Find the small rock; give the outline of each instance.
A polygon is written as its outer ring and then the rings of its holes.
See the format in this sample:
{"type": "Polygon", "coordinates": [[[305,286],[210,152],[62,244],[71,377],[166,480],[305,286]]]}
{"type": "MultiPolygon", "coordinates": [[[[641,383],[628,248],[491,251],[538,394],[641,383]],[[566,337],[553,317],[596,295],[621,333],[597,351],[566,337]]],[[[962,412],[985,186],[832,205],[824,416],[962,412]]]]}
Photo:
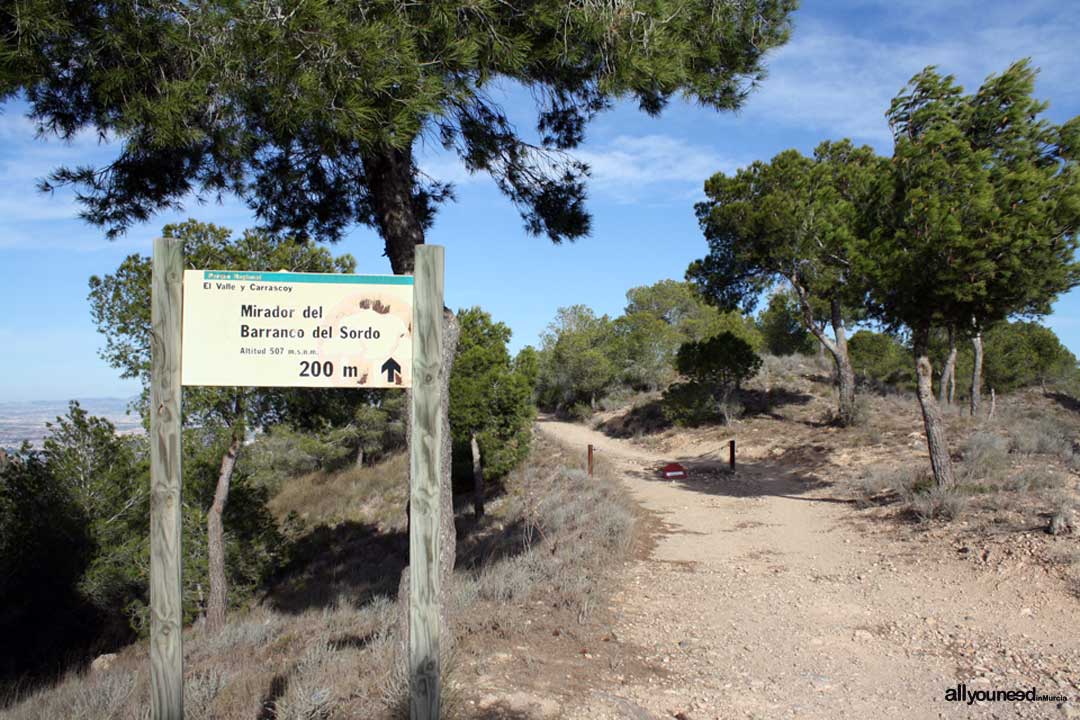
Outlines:
{"type": "Polygon", "coordinates": [[[854,639],[858,641],[869,641],[873,639],[873,635],[867,630],[859,629],[854,632],[854,639]]]}
{"type": "Polygon", "coordinates": [[[108,653],[95,658],[92,662],[90,668],[91,672],[100,672],[107,671],[114,663],[117,657],[117,653],[108,653]]]}

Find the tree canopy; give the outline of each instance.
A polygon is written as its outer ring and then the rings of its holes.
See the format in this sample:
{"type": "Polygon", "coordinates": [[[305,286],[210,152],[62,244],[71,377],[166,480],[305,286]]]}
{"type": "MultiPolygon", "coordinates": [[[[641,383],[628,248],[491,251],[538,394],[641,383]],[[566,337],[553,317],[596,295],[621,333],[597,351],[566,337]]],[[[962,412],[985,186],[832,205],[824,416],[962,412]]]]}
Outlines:
{"type": "Polygon", "coordinates": [[[611,319],[606,315],[597,317],[591,309],[583,305],[559,308],[556,318],[548,327],[542,337],[538,391],[541,405],[561,411],[577,404],[588,403],[592,405],[602,392],[611,386],[617,376],[617,368],[613,358],[614,333],[611,319]]]}
{"type": "Polygon", "coordinates": [[[869,241],[874,254],[868,265],[873,306],[879,319],[916,330],[933,326],[984,327],[1016,314],[1045,314],[1056,295],[1080,282],[1080,264],[1074,259],[1080,215],[1080,116],[1058,126],[1039,117],[1047,105],[1032,98],[1036,71],[1024,60],[989,78],[974,95],[965,95],[952,76],[942,76],[932,66],[917,74],[891,104],[888,117],[895,139],[894,159],[875,218],[876,231],[869,241]]]}
{"type": "Polygon", "coordinates": [[[244,199],[269,229],[333,240],[356,222],[378,229],[395,272],[411,271],[413,249],[451,188],[419,170],[412,153],[418,139],[433,140],[459,155],[470,172],[486,172],[520,209],[527,229],[557,242],[586,234],[590,219],[584,205],[587,168],[565,152],[581,143],[588,121],[621,97],[633,98],[644,111],[655,115],[678,93],[720,110],[736,109],[763,76],[762,56],[787,41],[795,0],[757,0],[741,3],[670,0],[584,3],[457,0],[452,2],[276,3],[70,2],[35,0],[0,6],[0,97],[24,93],[40,131],[68,138],[88,128],[120,143],[120,156],[104,167],[60,167],[45,184],[76,186],[86,219],[115,235],[160,210],[180,207],[194,196],[214,198],[230,192],[244,199]],[[536,103],[536,141],[517,130],[490,91],[501,80],[527,87],[536,103]]]}
{"type": "Polygon", "coordinates": [[[986,333],[986,363],[985,368],[987,384],[998,392],[1005,392],[1026,386],[1039,385],[1045,388],[1049,383],[1060,382],[1069,383],[1075,381],[1078,375],[1077,358],[1063,345],[1052,330],[1036,323],[1020,321],[995,325],[986,333]]]}
{"type": "Polygon", "coordinates": [[[767,307],[759,313],[757,320],[758,327],[763,337],[765,349],[772,354],[781,356],[799,353],[806,354],[813,352],[816,342],[804,325],[801,312],[796,301],[789,292],[775,292],[770,297],[767,307]]]}
{"type": "Polygon", "coordinates": [[[795,299],[804,326],[828,349],[835,359],[839,384],[838,418],[843,425],[855,422],[854,379],[846,349],[845,316],[861,308],[865,287],[857,270],[867,231],[863,208],[885,163],[869,146],[857,147],[847,140],[820,143],[811,159],[794,150],[784,151],[768,162],[757,161],[730,177],[718,172],[704,184],[708,199],[695,207],[708,244],[708,255],[690,264],[686,274],[711,302],[725,308],[740,306],[752,311],[763,291],[779,281],[787,284],[795,299]],[[834,335],[830,339],[823,330],[830,323],[834,335]]]}
{"type": "Polygon", "coordinates": [[[857,147],[847,140],[820,143],[811,159],[794,150],[784,151],[768,162],[757,161],[730,177],[719,172],[705,182],[706,200],[695,207],[710,253],[691,264],[686,274],[710,301],[720,306],[753,310],[762,291],[778,281],[789,283],[798,301],[808,303],[807,313],[821,312],[810,301],[827,302],[835,298],[851,308],[860,306],[862,288],[855,281],[851,268],[857,238],[864,230],[859,209],[884,161],[867,146],[857,147]]]}

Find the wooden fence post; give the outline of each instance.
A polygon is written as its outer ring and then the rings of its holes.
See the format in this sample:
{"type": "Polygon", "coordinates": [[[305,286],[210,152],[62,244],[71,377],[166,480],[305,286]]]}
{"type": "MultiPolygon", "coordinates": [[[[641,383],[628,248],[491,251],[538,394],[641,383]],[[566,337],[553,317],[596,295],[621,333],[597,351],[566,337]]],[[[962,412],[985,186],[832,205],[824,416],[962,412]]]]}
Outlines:
{"type": "Polygon", "coordinates": [[[736,443],[735,439],[729,439],[729,466],[731,470],[734,470],[736,466],[736,443]]]}
{"type": "Polygon", "coordinates": [[[183,720],[183,705],[181,497],[181,320],[183,261],[181,240],[158,238],[154,240],[152,267],[151,318],[150,451],[151,472],[150,645],[152,714],[153,720],[183,720]]]}
{"type": "Polygon", "coordinates": [[[409,568],[409,623],[410,720],[438,720],[440,710],[439,613],[439,547],[442,426],[440,418],[440,376],[442,371],[444,247],[419,244],[415,250],[413,323],[413,379],[411,399],[409,568]]]}
{"type": "Polygon", "coordinates": [[[587,459],[588,474],[590,477],[593,476],[594,468],[594,448],[592,444],[588,444],[587,459]]]}

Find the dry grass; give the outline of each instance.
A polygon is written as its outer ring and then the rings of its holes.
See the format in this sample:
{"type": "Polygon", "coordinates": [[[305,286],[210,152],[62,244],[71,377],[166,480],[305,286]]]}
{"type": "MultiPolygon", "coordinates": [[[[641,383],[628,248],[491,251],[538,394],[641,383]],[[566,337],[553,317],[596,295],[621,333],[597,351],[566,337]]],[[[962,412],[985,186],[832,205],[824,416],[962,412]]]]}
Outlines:
{"type": "Polygon", "coordinates": [[[985,430],[978,430],[966,438],[961,444],[962,460],[958,469],[959,482],[966,485],[1000,485],[1010,472],[1011,464],[1008,450],[1009,444],[1006,438],[985,430]]]}
{"type": "MultiPolygon", "coordinates": [[[[235,614],[222,632],[211,636],[200,626],[185,630],[185,707],[188,720],[335,720],[339,719],[392,720],[407,717],[404,657],[398,635],[398,604],[387,596],[363,597],[317,572],[303,575],[305,601],[288,610],[277,609],[272,593],[263,605],[235,614]]],[[[506,493],[490,502],[487,516],[459,539],[458,565],[449,608],[456,639],[444,645],[443,671],[446,717],[460,717],[462,684],[455,680],[464,661],[455,648],[466,643],[474,654],[489,652],[492,644],[528,632],[529,604],[542,601],[550,613],[563,611],[581,620],[602,603],[607,567],[629,548],[633,520],[629,503],[609,478],[590,477],[572,464],[566,451],[539,438],[529,462],[506,481],[506,493]]],[[[8,699],[4,720],[147,720],[149,696],[148,658],[144,644],[126,648],[108,670],[69,675],[50,688],[8,699]]],[[[404,490],[404,458],[399,455],[381,466],[319,476],[312,474],[287,484],[273,503],[279,518],[302,513],[311,522],[341,521],[345,527],[377,520],[383,506],[400,508],[404,490]]],[[[383,570],[396,585],[398,566],[383,570]]]]}
{"type": "Polygon", "coordinates": [[[856,488],[856,501],[862,507],[899,502],[905,514],[922,523],[938,520],[952,520],[961,516],[969,505],[966,490],[961,487],[950,489],[937,487],[928,468],[913,469],[906,467],[901,468],[885,465],[867,467],[856,488]]]}
{"type": "MultiPolygon", "coordinates": [[[[260,608],[230,623],[220,634],[211,637],[198,627],[185,632],[185,717],[189,720],[252,718],[314,720],[341,717],[379,717],[385,706],[385,688],[392,684],[393,664],[398,653],[393,633],[396,620],[393,604],[384,599],[357,608],[345,603],[291,617],[260,608]]],[[[148,717],[149,685],[147,656],[143,647],[130,647],[109,670],[70,675],[54,687],[31,695],[7,710],[2,717],[12,720],[42,720],[63,717],[69,720],[143,720],[148,717]]]]}
{"type": "Polygon", "coordinates": [[[982,527],[997,533],[1010,527],[1020,532],[1045,525],[1063,506],[1067,510],[1080,503],[1080,443],[1080,415],[1041,393],[1028,390],[998,398],[996,417],[971,418],[965,405],[944,408],[948,437],[952,444],[957,486],[953,492],[937,491],[931,482],[921,484],[910,468],[913,453],[925,458],[925,439],[917,401],[910,394],[869,398],[870,420],[874,442],[868,442],[865,427],[851,431],[860,446],[873,445],[874,464],[852,479],[851,489],[861,507],[895,505],[908,517],[924,521],[964,516],[970,530],[982,527]]]}
{"type": "Polygon", "coordinates": [[[317,471],[288,480],[268,505],[278,521],[284,523],[291,515],[305,526],[334,525],[344,522],[358,522],[375,524],[383,528],[403,528],[406,520],[404,510],[408,489],[408,455],[400,452],[376,466],[352,467],[332,473],[317,471]]]}
{"type": "Polygon", "coordinates": [[[961,491],[956,489],[949,489],[935,486],[924,491],[911,493],[907,501],[908,510],[921,522],[929,522],[935,520],[956,520],[967,510],[969,503],[968,497],[961,491]]]}

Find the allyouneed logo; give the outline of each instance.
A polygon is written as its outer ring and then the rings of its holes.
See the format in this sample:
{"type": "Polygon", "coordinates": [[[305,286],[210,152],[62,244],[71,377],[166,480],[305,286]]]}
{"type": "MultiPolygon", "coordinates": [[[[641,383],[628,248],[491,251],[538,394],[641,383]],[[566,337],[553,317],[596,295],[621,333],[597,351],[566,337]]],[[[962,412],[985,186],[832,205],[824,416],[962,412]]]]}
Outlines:
{"type": "Polygon", "coordinates": [[[961,702],[971,705],[977,702],[1016,702],[1020,701],[1037,702],[1064,702],[1069,699],[1062,695],[1040,694],[1036,688],[1008,690],[969,690],[966,684],[960,683],[954,687],[948,688],[945,692],[945,700],[949,702],[961,702]]]}

